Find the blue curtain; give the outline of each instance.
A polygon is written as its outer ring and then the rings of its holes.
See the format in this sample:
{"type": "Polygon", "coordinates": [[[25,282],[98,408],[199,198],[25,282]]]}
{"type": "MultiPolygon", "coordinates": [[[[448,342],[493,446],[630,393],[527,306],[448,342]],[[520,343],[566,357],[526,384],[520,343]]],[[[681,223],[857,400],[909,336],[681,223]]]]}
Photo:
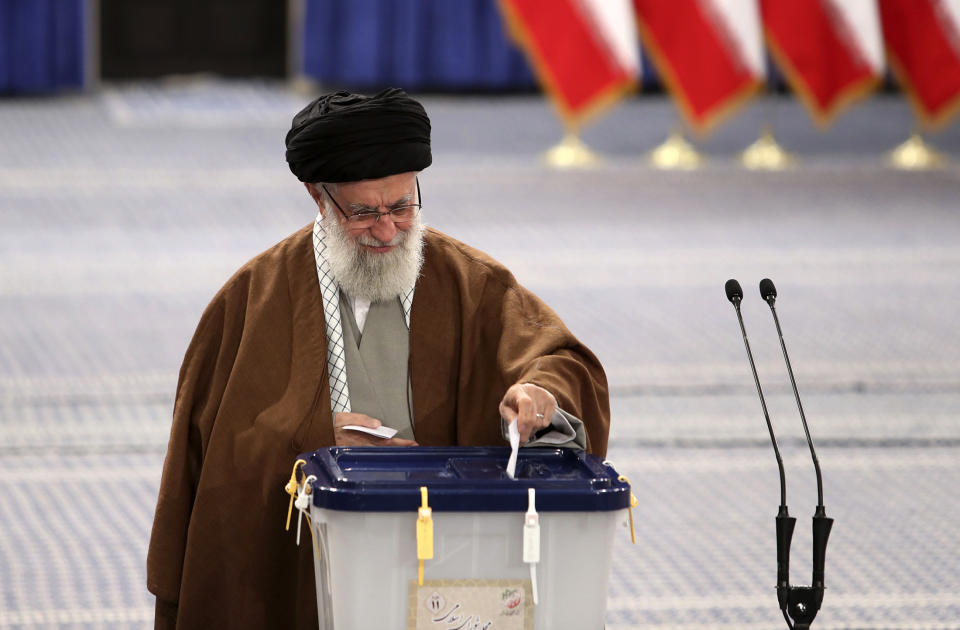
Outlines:
{"type": "Polygon", "coordinates": [[[0,93],[38,93],[82,87],[84,78],[85,0],[0,0],[0,93]]]}
{"type": "Polygon", "coordinates": [[[536,83],[523,54],[508,41],[495,0],[307,0],[304,28],[304,74],[321,82],[359,88],[367,88],[395,85],[408,89],[491,90],[533,89],[536,83]]]}

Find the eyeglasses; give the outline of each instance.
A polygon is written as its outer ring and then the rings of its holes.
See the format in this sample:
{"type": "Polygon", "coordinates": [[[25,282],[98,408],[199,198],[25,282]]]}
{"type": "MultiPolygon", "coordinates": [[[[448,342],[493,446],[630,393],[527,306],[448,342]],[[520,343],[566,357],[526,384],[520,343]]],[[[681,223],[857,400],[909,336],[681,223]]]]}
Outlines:
{"type": "MultiPolygon", "coordinates": [[[[324,191],[334,204],[338,211],[343,215],[351,229],[368,229],[378,223],[381,218],[389,215],[393,223],[397,225],[403,225],[412,221],[418,214],[422,207],[422,203],[405,204],[394,207],[386,212],[372,211],[364,211],[347,214],[342,208],[326,187],[322,185],[324,191]]],[[[416,181],[417,199],[422,202],[418,177],[416,181]]]]}

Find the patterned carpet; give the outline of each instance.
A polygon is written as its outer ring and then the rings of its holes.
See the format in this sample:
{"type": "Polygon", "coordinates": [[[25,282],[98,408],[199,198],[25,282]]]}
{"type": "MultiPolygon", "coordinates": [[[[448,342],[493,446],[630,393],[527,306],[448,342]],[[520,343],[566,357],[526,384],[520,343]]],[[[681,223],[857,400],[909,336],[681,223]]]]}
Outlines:
{"type": "MultiPolygon", "coordinates": [[[[744,316],[788,469],[788,502],[797,519],[792,580],[809,581],[810,519],[816,499],[813,473],[772,321],[755,283],[769,275],[780,289],[777,306],[823,469],[827,514],[836,519],[827,559],[827,593],[815,629],[960,629],[960,351],[960,167],[919,174],[886,169],[880,155],[905,137],[911,121],[903,100],[880,96],[848,114],[827,134],[816,133],[796,105],[775,99],[754,107],[703,144],[711,160],[697,173],[661,173],[642,160],[675,120],[669,104],[655,97],[637,98],[588,129],[584,139],[607,157],[595,171],[553,172],[536,160],[561,134],[547,104],[535,97],[426,98],[434,126],[435,164],[421,177],[427,222],[498,257],[552,306],[603,361],[611,381],[613,416],[609,459],[633,480],[638,499],[638,545],[623,531],[616,542],[606,628],[749,629],[785,627],[776,606],[774,522],[778,500],[777,472],[734,314],[721,289],[726,278],[738,277],[745,288],[744,316]],[[802,157],[798,169],[756,175],[739,169],[733,157],[773,117],[781,141],[802,157]]],[[[0,101],[0,628],[150,628],[153,598],[145,589],[144,563],[179,363],[204,305],[232,271],[253,255],[313,219],[312,205],[284,165],[282,138],[290,118],[308,98],[276,84],[204,82],[113,85],[92,94],[0,101]]],[[[960,160],[960,129],[955,125],[932,140],[960,160]]]]}

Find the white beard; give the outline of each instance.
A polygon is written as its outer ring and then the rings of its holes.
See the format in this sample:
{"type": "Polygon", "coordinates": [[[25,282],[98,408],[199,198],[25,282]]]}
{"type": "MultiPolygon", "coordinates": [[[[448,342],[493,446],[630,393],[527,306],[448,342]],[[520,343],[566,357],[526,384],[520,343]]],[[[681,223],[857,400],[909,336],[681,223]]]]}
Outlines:
{"type": "Polygon", "coordinates": [[[413,287],[419,275],[423,262],[423,242],[424,226],[418,213],[409,229],[397,232],[396,236],[387,244],[366,233],[355,240],[349,237],[335,212],[326,211],[321,217],[321,224],[325,232],[326,257],[331,272],[338,285],[350,296],[376,302],[386,301],[403,295],[413,287]],[[393,250],[386,253],[378,253],[365,250],[363,246],[394,246],[393,250]]]}

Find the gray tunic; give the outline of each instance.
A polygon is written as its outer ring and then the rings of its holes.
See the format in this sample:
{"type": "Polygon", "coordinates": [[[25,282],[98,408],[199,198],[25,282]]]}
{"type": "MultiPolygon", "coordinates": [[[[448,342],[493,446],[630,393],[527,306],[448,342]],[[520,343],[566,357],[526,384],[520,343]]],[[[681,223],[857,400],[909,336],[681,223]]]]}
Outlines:
{"type": "Polygon", "coordinates": [[[413,434],[408,373],[409,335],[399,298],[387,301],[371,303],[362,334],[347,299],[341,299],[340,306],[343,329],[346,372],[352,412],[365,414],[379,420],[383,425],[399,430],[396,437],[413,440],[413,434]]]}

